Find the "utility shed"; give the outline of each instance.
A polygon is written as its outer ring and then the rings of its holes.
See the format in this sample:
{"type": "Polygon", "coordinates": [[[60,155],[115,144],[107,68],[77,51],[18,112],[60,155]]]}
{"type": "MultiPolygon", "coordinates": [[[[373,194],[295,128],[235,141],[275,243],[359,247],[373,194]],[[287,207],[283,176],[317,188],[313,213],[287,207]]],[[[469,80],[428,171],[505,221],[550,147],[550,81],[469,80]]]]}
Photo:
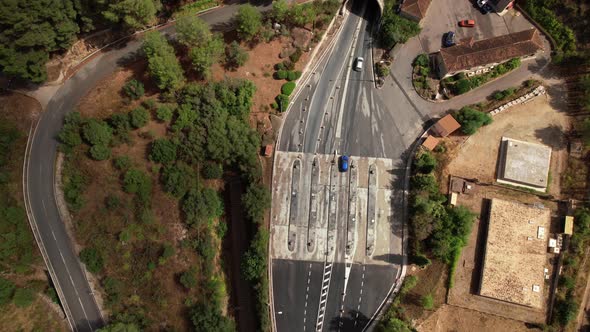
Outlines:
{"type": "Polygon", "coordinates": [[[484,258],[480,288],[480,295],[521,305],[542,309],[545,302],[544,290],[545,276],[544,269],[548,263],[546,251],[549,237],[547,233],[550,226],[550,209],[497,199],[491,199],[487,240],[485,248],[484,258]]]}
{"type": "Polygon", "coordinates": [[[428,135],[422,144],[422,146],[431,151],[435,150],[434,149],[438,144],[440,140],[437,138],[431,135],[428,135]]]}
{"type": "Polygon", "coordinates": [[[528,188],[540,191],[545,191],[547,187],[548,176],[550,165],[551,153],[552,151],[550,147],[540,144],[533,143],[502,137],[500,149],[500,157],[497,182],[509,184],[528,188]]]}
{"type": "Polygon", "coordinates": [[[452,115],[448,114],[436,122],[432,129],[434,133],[441,137],[445,137],[449,135],[461,127],[461,126],[455,119],[452,115]]]}
{"type": "Polygon", "coordinates": [[[563,233],[569,235],[573,235],[573,231],[574,217],[572,216],[566,216],[564,222],[564,228],[563,233]]]}

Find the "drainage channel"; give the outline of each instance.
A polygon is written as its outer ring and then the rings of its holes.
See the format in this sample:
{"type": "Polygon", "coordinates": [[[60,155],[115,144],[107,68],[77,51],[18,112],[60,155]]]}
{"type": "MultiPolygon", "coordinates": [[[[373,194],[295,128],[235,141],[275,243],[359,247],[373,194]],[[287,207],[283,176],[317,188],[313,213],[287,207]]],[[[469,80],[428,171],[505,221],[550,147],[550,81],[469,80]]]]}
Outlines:
{"type": "Polygon", "coordinates": [[[315,249],[315,242],[316,236],[317,222],[318,206],[317,206],[319,187],[319,172],[320,172],[318,159],[315,157],[312,162],[311,183],[310,206],[310,210],[308,226],[307,243],[307,248],[308,252],[313,252],[315,249]]]}
{"type": "Polygon", "coordinates": [[[367,218],[366,241],[366,255],[371,257],[374,251],[376,233],[375,235],[376,221],[376,210],[375,206],[376,204],[377,182],[377,178],[376,165],[372,164],[369,168],[369,186],[368,190],[367,213],[367,218]]]}
{"type": "Polygon", "coordinates": [[[294,251],[296,242],[297,230],[298,206],[298,197],[300,185],[301,169],[301,162],[298,158],[293,162],[292,175],[292,179],[290,191],[291,192],[290,199],[289,225],[288,248],[290,252],[294,251]]]}
{"type": "Polygon", "coordinates": [[[357,183],[358,173],[357,169],[351,159],[350,164],[349,197],[349,212],[347,220],[347,234],[345,251],[347,259],[350,259],[354,252],[356,241],[356,222],[357,194],[358,185],[357,183]]]}

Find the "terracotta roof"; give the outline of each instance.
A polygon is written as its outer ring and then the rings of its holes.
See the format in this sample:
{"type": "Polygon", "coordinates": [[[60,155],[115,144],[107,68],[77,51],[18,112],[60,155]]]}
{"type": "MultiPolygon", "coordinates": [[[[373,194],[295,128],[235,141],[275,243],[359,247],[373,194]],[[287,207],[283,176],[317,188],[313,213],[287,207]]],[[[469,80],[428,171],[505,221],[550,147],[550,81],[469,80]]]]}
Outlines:
{"type": "Polygon", "coordinates": [[[440,140],[437,138],[429,134],[422,144],[422,146],[431,151],[437,146],[440,140]]]}
{"type": "Polygon", "coordinates": [[[538,30],[533,29],[523,31],[473,42],[463,42],[451,47],[445,48],[440,50],[440,54],[448,72],[454,72],[492,63],[499,63],[514,58],[536,53],[538,50],[543,49],[543,41],[538,30]]]}
{"type": "Polygon", "coordinates": [[[428,8],[432,0],[407,0],[402,3],[401,7],[401,11],[409,15],[418,18],[420,21],[425,16],[428,8]]]}
{"type": "Polygon", "coordinates": [[[437,122],[433,127],[433,131],[437,134],[442,137],[446,137],[447,136],[461,127],[461,125],[456,121],[452,115],[448,114],[437,122]]]}

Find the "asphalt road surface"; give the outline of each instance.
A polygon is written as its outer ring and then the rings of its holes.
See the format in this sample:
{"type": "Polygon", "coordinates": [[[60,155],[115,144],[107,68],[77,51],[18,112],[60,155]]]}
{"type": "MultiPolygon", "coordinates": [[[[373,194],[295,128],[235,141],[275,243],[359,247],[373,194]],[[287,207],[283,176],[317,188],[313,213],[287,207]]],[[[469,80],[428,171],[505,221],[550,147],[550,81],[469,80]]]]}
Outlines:
{"type": "MultiPolygon", "coordinates": [[[[42,243],[48,254],[49,262],[56,274],[56,279],[52,281],[63,293],[62,303],[70,314],[68,318],[74,331],[93,331],[105,324],[81,267],[78,257],[73,248],[57,209],[54,188],[55,162],[58,144],[56,138],[62,126],[65,114],[74,110],[80,99],[85,95],[101,80],[135,57],[141,44],[140,40],[133,40],[122,46],[98,55],[86,64],[56,92],[48,104],[46,109],[40,118],[32,139],[26,189],[28,193],[33,221],[39,230],[42,243]]],[[[200,16],[214,29],[224,30],[229,27],[229,22],[239,7],[239,4],[232,4],[200,16]]],[[[174,26],[163,29],[165,33],[174,33],[174,26]]],[[[267,2],[258,9],[263,10],[270,8],[267,2]]]]}
{"type": "MultiPolygon", "coordinates": [[[[278,150],[288,152],[301,152],[307,154],[332,154],[393,159],[395,167],[394,172],[398,180],[404,179],[405,155],[420,129],[420,124],[429,118],[415,107],[402,90],[384,95],[374,86],[371,51],[371,33],[378,15],[377,2],[356,0],[350,6],[350,14],[342,27],[330,56],[324,59],[308,83],[293,102],[282,128],[278,150]],[[358,72],[353,69],[357,57],[364,57],[364,68],[358,72]]],[[[384,257],[372,257],[363,261],[351,261],[345,257],[346,219],[340,211],[337,218],[337,244],[333,257],[327,257],[325,262],[290,259],[272,259],[274,312],[277,331],[361,331],[374,328],[372,320],[395,283],[401,269],[401,244],[384,257]]],[[[399,220],[393,224],[401,228],[403,185],[401,181],[396,181],[392,200],[392,208],[399,220]]],[[[346,185],[340,188],[337,211],[348,210],[346,185]]]]}

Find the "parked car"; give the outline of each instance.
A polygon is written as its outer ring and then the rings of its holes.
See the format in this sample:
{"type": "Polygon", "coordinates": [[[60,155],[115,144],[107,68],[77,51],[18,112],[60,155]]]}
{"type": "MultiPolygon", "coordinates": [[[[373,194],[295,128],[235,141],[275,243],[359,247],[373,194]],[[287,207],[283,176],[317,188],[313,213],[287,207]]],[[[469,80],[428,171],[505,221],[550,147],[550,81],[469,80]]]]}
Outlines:
{"type": "Polygon", "coordinates": [[[348,156],[344,155],[342,155],[339,160],[339,168],[341,172],[346,172],[348,169],[349,160],[348,156]]]}
{"type": "Polygon", "coordinates": [[[363,63],[364,61],[363,57],[357,57],[356,61],[355,62],[355,70],[357,71],[361,71],[363,67],[363,63]]]}
{"type": "Polygon", "coordinates": [[[477,0],[477,4],[479,8],[481,8],[485,5],[487,4],[487,0],[477,0]]]}
{"type": "Polygon", "coordinates": [[[449,47],[455,45],[455,33],[452,31],[448,31],[444,36],[443,40],[443,44],[445,47],[449,47]]]}
{"type": "Polygon", "coordinates": [[[480,10],[481,14],[485,15],[489,13],[493,10],[491,6],[488,4],[484,4],[484,5],[480,7],[480,10]]]}
{"type": "Polygon", "coordinates": [[[458,25],[461,27],[474,27],[475,25],[475,20],[467,19],[469,20],[464,20],[460,21],[458,25]]]}

